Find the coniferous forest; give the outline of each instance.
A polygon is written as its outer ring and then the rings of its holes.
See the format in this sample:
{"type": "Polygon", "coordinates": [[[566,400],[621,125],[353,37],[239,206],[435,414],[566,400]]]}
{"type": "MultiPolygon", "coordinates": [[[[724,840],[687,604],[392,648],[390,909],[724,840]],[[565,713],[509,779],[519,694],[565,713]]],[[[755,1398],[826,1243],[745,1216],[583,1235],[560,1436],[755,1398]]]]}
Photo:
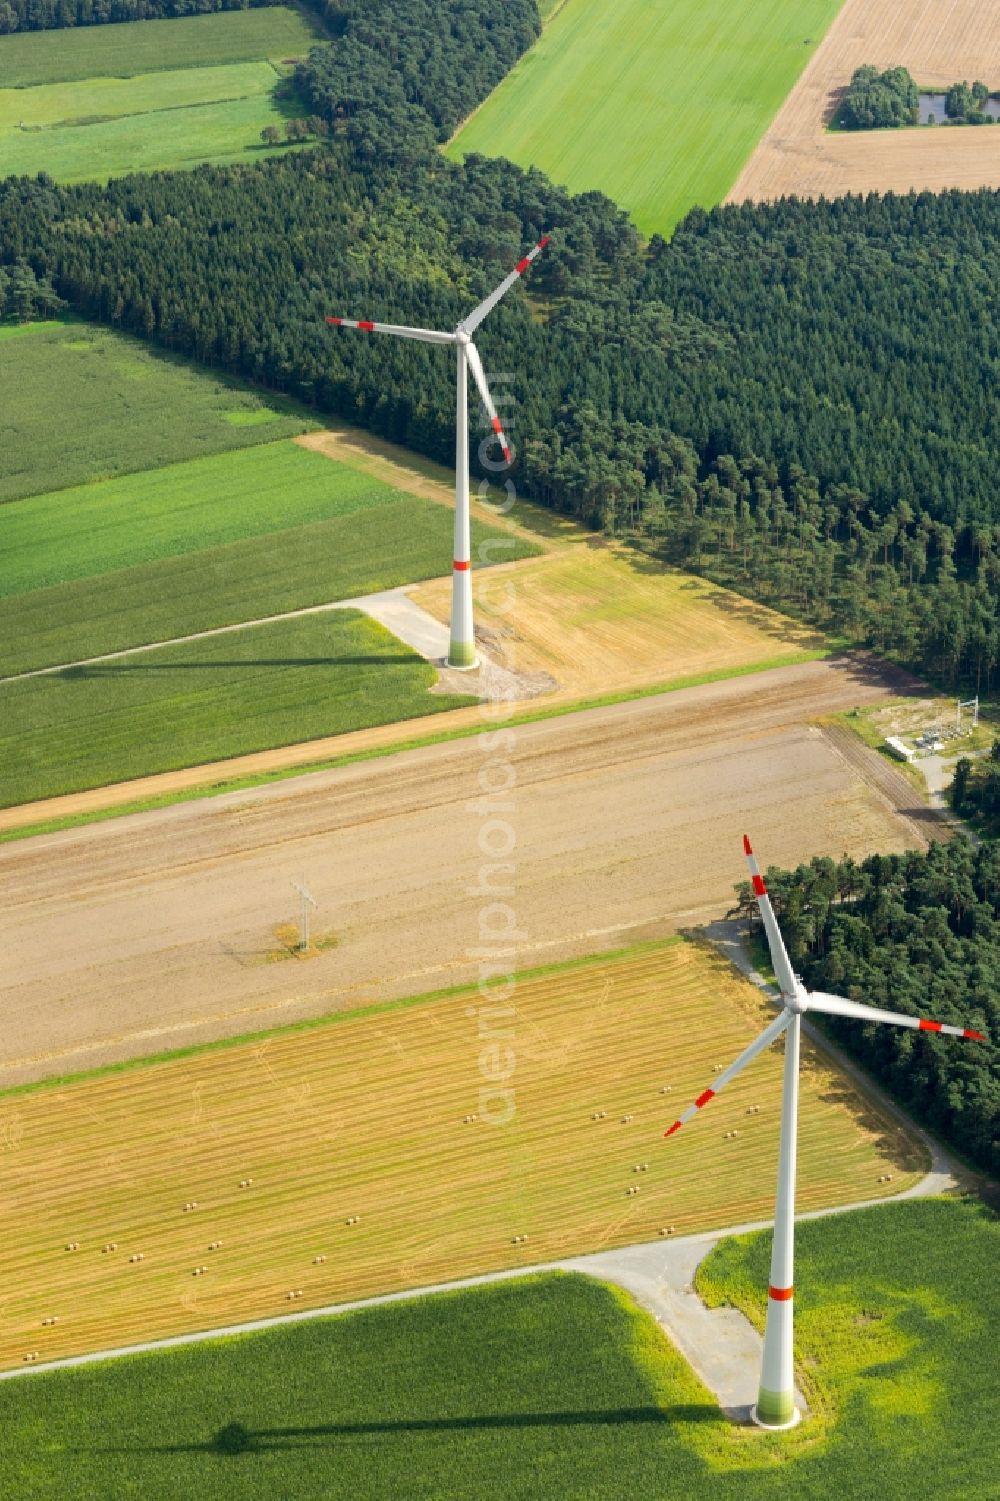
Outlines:
{"type": "MultiPolygon", "coordinates": [[[[476,336],[517,452],[512,479],[524,495],[926,672],[944,687],[989,692],[1000,668],[1000,501],[995,462],[1000,443],[1000,343],[994,306],[1000,275],[1000,194],[987,190],[724,207],[691,213],[670,240],[643,244],[625,214],[599,193],[570,196],[538,172],[475,156],[453,164],[436,149],[538,35],[535,0],[327,0],[317,7],[333,37],[299,68],[296,84],[324,138],[315,148],[258,162],[62,188],[44,176],[0,181],[0,259],[4,304],[19,318],[63,299],[80,313],[282,392],[448,463],[454,445],[452,364],[429,345],[369,338],[325,325],[327,313],[451,328],[545,231],[552,244],[476,336]]],[[[1000,973],[1000,855],[959,842],[918,855],[814,865],[770,879],[792,953],[810,985],[859,994],[872,1003],[996,1029],[1000,973]]],[[[995,1051],[920,1034],[844,1023],[836,1031],[921,1114],[982,1166],[995,1166],[999,1087],[988,1078],[995,1051]]],[[[216,8],[216,0],[0,0],[0,12],[26,28],[216,8]]],[[[966,778],[982,817],[993,817],[993,767],[966,778]]]]}
{"type": "Polygon", "coordinates": [[[282,0],[0,0],[0,34],[28,31],[55,29],[205,14],[217,11],[254,8],[282,3],[282,0]]]}
{"type": "MultiPolygon", "coordinates": [[[[768,870],[767,884],[792,961],[808,988],[841,995],[881,1008],[972,1028],[996,1039],[1000,1025],[1000,846],[990,843],[975,849],[964,839],[931,846],[928,853],[870,857],[863,861],[818,859],[793,871],[768,870]]],[[[985,1171],[1000,1171],[1000,1052],[994,1042],[980,1043],[897,1027],[823,1016],[821,1026],[858,1057],[919,1118],[985,1171]]],[[[738,888],[744,912],[754,901],[748,882],[738,888]]]]}
{"type": "Polygon", "coordinates": [[[993,464],[1000,440],[1000,350],[992,300],[1000,273],[1000,195],[991,191],[696,209],[670,240],[642,244],[628,218],[601,194],[568,195],[542,175],[501,160],[444,161],[435,145],[489,90],[538,32],[535,0],[516,0],[497,17],[489,0],[349,0],[320,8],[335,37],[300,67],[296,84],[330,137],[311,151],[256,163],[61,188],[44,177],[0,182],[0,258],[23,264],[79,311],[287,393],[448,462],[453,445],[449,368],[434,349],[387,340],[374,361],[367,340],[325,326],[327,312],[452,327],[544,230],[554,237],[525,290],[504,302],[482,329],[483,354],[494,374],[509,374],[507,414],[518,452],[513,478],[525,494],[614,534],[636,536],[655,552],[926,672],[944,686],[990,691],[1000,659],[1000,507],[993,464]]]}

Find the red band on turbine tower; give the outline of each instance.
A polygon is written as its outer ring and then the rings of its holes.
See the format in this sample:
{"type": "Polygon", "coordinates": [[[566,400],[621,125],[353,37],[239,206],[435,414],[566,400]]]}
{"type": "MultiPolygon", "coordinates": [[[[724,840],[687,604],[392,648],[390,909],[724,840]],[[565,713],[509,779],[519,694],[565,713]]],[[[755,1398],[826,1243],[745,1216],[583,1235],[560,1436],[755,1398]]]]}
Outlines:
{"type": "Polygon", "coordinates": [[[453,569],[457,571],[466,571],[470,569],[470,561],[456,561],[453,562],[453,569]]]}
{"type": "Polygon", "coordinates": [[[791,1300],[793,1296],[793,1287],[777,1288],[769,1285],[768,1294],[772,1300],[781,1302],[791,1300]]]}
{"type": "Polygon", "coordinates": [[[764,880],[760,875],[755,873],[752,877],[752,882],[754,893],[759,897],[767,894],[767,889],[764,880]]]}
{"type": "Polygon", "coordinates": [[[369,331],[373,331],[375,326],[372,321],[358,321],[356,327],[361,330],[369,331]]]}

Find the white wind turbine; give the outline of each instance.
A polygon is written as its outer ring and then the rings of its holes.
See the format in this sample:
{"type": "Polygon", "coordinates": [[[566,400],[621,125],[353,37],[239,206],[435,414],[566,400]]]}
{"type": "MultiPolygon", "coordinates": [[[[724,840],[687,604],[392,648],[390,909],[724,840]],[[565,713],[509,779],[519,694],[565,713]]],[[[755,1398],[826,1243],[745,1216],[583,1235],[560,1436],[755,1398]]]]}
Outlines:
{"type": "Polygon", "coordinates": [[[507,462],[511,462],[511,452],[488,387],[480,357],[472,338],[473,333],[549,242],[551,236],[545,235],[523,258],[499,286],[450,332],[333,317],[326,317],[327,324],[370,332],[379,332],[436,344],[455,344],[457,351],[456,463],[452,609],[448,666],[469,670],[477,666],[473,626],[469,500],[469,457],[467,371],[470,366],[484,405],[507,462]]]}
{"type": "Polygon", "coordinates": [[[800,1419],[794,1400],[793,1340],[793,1272],[794,1204],[800,1029],[801,1015],[809,1011],[855,1018],[985,1041],[983,1033],[873,1008],[842,997],[807,991],[792,969],[763,880],[748,837],[744,835],[744,845],[783,1005],[778,1016],[663,1135],[672,1136],[782,1033],[786,1032],[777,1186],[769,1287],[759,1393],[751,1415],[761,1427],[780,1429],[792,1427],[800,1419]]]}

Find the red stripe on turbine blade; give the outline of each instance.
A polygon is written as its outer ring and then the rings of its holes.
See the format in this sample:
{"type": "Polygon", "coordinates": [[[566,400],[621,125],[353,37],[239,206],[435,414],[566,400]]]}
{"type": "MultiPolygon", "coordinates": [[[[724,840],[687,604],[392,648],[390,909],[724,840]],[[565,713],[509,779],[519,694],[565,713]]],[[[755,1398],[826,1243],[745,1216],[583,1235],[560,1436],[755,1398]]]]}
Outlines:
{"type": "Polygon", "coordinates": [[[769,1286],[768,1293],[770,1299],[777,1301],[787,1301],[792,1299],[793,1295],[793,1287],[779,1288],[769,1286]]]}
{"type": "Polygon", "coordinates": [[[512,452],[506,442],[502,442],[502,450],[507,464],[512,464],[512,452]]]}
{"type": "Polygon", "coordinates": [[[355,326],[359,329],[367,331],[373,331],[375,326],[373,321],[358,321],[355,326]]]}
{"type": "Polygon", "coordinates": [[[677,1120],[663,1133],[665,1138],[669,1137],[681,1128],[682,1122],[677,1120]]]}
{"type": "Polygon", "coordinates": [[[695,1100],[695,1106],[700,1109],[714,1097],[715,1093],[714,1089],[708,1088],[695,1100]]]}
{"type": "Polygon", "coordinates": [[[519,275],[523,275],[530,263],[530,259],[526,256],[518,263],[515,269],[519,275]]]}
{"type": "Polygon", "coordinates": [[[328,325],[341,326],[343,322],[343,318],[337,317],[327,316],[325,320],[328,325]]]}
{"type": "Polygon", "coordinates": [[[767,889],[764,880],[760,875],[755,873],[752,877],[752,882],[754,893],[759,897],[767,894],[767,889]]]}
{"type": "Polygon", "coordinates": [[[492,419],[492,426],[495,433],[502,436],[502,425],[498,416],[494,416],[492,419]]]}
{"type": "Polygon", "coordinates": [[[466,571],[470,569],[470,561],[453,561],[453,569],[459,571],[466,571]]]}
{"type": "Polygon", "coordinates": [[[748,856],[752,854],[752,847],[748,836],[744,833],[743,840],[744,853],[748,856]]]}
{"type": "Polygon", "coordinates": [[[980,1041],[985,1041],[987,1040],[985,1035],[977,1031],[970,1029],[965,1029],[962,1034],[964,1038],[980,1041]]]}
{"type": "Polygon", "coordinates": [[[942,1024],[939,1022],[922,1018],[919,1022],[919,1030],[934,1032],[940,1032],[942,1029],[942,1024]]]}
{"type": "Polygon", "coordinates": [[[551,241],[551,236],[545,235],[539,240],[537,248],[540,250],[544,249],[551,241]]]}

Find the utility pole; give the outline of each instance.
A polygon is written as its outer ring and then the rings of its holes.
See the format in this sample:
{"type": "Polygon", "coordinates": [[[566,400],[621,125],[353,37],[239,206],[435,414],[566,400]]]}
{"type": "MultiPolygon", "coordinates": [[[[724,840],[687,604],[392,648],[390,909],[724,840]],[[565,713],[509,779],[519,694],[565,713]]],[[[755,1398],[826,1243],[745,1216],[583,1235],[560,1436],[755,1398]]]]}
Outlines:
{"type": "Polygon", "coordinates": [[[971,711],[971,719],[972,729],[978,725],[979,699],[978,694],[974,698],[965,701],[958,700],[957,713],[957,732],[961,735],[962,725],[962,712],[967,709],[971,711]]]}
{"type": "Polygon", "coordinates": [[[290,883],[300,896],[299,952],[305,952],[309,947],[309,907],[316,908],[317,903],[306,886],[304,877],[299,881],[294,880],[290,883]]]}

